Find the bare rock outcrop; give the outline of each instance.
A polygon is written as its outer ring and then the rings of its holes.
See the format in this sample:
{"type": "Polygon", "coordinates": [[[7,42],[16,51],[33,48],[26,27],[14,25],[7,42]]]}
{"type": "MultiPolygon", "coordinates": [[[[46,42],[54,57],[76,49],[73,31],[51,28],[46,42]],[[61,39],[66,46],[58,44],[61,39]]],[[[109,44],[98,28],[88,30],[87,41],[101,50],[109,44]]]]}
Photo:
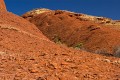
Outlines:
{"type": "Polygon", "coordinates": [[[0,11],[7,11],[6,6],[4,2],[4,0],[0,0],[0,11]]]}
{"type": "MultiPolygon", "coordinates": [[[[117,29],[113,29],[112,21],[114,21],[113,20],[109,18],[93,16],[84,14],[78,13],[62,10],[54,10],[56,11],[45,12],[47,13],[42,13],[35,15],[33,14],[31,14],[35,16],[31,17],[32,18],[27,17],[28,13],[23,15],[23,17],[36,25],[49,39],[55,41],[60,41],[68,46],[73,47],[82,43],[84,45],[82,45],[87,51],[94,52],[97,50],[105,49],[108,53],[112,53],[113,55],[113,48],[118,45],[120,45],[120,37],[119,39],[120,31],[116,28],[117,29]],[[111,26],[107,26],[111,24],[112,26],[110,27],[111,26]],[[57,40],[56,39],[57,37],[57,40]]],[[[35,12],[35,10],[31,11],[29,12],[35,12]]],[[[42,10],[40,9],[36,10],[38,11],[42,10]]]]}

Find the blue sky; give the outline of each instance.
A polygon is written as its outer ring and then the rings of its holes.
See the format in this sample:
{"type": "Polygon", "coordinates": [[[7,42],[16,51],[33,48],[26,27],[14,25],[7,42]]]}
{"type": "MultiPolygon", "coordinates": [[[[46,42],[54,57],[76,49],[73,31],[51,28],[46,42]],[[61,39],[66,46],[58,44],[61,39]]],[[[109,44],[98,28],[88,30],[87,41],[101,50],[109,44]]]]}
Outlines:
{"type": "Polygon", "coordinates": [[[48,8],[54,10],[60,9],[63,10],[67,10],[76,12],[81,13],[83,13],[91,15],[99,16],[108,17],[114,19],[120,20],[120,0],[5,0],[5,2],[7,6],[8,11],[12,12],[18,15],[21,15],[30,10],[37,8],[48,8]]]}

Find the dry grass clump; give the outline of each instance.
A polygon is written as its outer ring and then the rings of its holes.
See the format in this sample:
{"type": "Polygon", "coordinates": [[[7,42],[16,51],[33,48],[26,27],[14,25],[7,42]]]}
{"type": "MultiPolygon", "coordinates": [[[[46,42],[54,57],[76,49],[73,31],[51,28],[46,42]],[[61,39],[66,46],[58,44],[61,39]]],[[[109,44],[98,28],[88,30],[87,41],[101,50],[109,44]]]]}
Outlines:
{"type": "Polygon", "coordinates": [[[119,57],[120,59],[120,46],[118,46],[114,48],[113,51],[114,54],[112,54],[116,57],[119,57]]]}

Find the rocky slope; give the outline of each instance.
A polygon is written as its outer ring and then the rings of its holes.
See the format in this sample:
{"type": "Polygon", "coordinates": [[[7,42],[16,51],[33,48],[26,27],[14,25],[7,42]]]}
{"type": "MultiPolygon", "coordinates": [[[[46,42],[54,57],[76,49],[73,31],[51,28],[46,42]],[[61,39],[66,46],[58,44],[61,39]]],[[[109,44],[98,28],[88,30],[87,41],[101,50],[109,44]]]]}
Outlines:
{"type": "MultiPolygon", "coordinates": [[[[54,11],[50,10],[49,11],[44,10],[44,11],[45,12],[36,14],[35,10],[28,12],[22,16],[24,18],[35,24],[44,34],[45,35],[51,40],[55,41],[56,37],[57,38],[63,43],[67,44],[69,46],[75,47],[77,45],[82,44],[82,48],[83,46],[87,51],[94,52],[102,50],[108,51],[106,52],[109,53],[113,54],[113,50],[115,47],[120,45],[120,39],[119,34],[120,36],[120,32],[116,27],[116,29],[112,27],[116,24],[118,27],[117,23],[113,24],[114,21],[112,19],[101,17],[91,16],[83,14],[80,14],[72,12],[59,10],[54,11]],[[34,14],[29,13],[31,12],[34,13],[34,14]]],[[[41,11],[41,9],[37,9],[37,11],[41,11]]],[[[43,12],[43,9],[42,10],[43,12]]]]}
{"type": "Polygon", "coordinates": [[[43,35],[41,31],[33,24],[22,18],[18,16],[8,12],[0,12],[0,80],[119,80],[120,78],[120,59],[114,57],[104,56],[96,54],[92,54],[84,51],[78,50],[76,50],[72,48],[67,48],[66,46],[62,45],[58,45],[51,41],[43,35]],[[103,65],[105,66],[100,66],[103,65]]]}
{"type": "Polygon", "coordinates": [[[4,12],[4,15],[1,11],[0,14],[0,80],[69,80],[83,80],[87,79],[92,80],[96,80],[119,79],[120,77],[119,72],[120,74],[120,62],[119,58],[108,57],[102,56],[95,54],[93,54],[79,50],[75,50],[71,48],[68,48],[64,46],[55,44],[46,38],[37,28],[37,27],[22,18],[19,17],[13,14],[8,12],[4,12]],[[105,66],[100,66],[100,65],[104,65],[105,66]]]}

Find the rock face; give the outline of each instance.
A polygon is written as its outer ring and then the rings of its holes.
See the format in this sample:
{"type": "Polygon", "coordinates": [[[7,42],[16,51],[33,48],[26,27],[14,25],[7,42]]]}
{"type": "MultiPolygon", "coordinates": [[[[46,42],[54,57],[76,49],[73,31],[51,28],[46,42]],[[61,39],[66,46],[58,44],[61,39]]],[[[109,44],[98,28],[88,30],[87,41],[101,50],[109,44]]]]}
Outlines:
{"type": "MultiPolygon", "coordinates": [[[[49,11],[43,13],[35,14],[30,14],[28,11],[27,13],[23,15],[23,17],[36,25],[49,39],[55,41],[57,37],[61,42],[73,47],[78,45],[80,44],[88,51],[92,52],[96,52],[98,50],[105,50],[109,52],[107,53],[112,53],[113,48],[116,46],[120,45],[120,39],[119,37],[120,33],[119,29],[114,29],[114,27],[107,26],[105,25],[109,24],[107,23],[112,21],[112,19],[101,17],[91,16],[83,14],[80,14],[72,12],[60,10],[52,11],[49,10],[49,11]],[[28,16],[30,15],[31,17],[28,16]],[[32,15],[34,16],[31,16],[32,15]]],[[[31,11],[29,12],[35,12],[35,10],[31,11]]],[[[40,10],[38,9],[37,11],[41,11],[41,8],[40,10]]],[[[102,51],[101,52],[102,54],[102,51]]]]}
{"type": "Polygon", "coordinates": [[[4,1],[5,0],[0,0],[0,11],[7,11],[4,1]]]}
{"type": "MultiPolygon", "coordinates": [[[[120,21],[118,20],[112,20],[111,18],[101,17],[89,15],[81,13],[77,13],[69,11],[63,10],[58,10],[56,11],[62,12],[66,12],[77,15],[77,19],[79,19],[85,21],[92,21],[96,23],[107,25],[120,25],[120,21]]],[[[28,19],[29,16],[29,18],[37,15],[43,13],[49,12],[49,13],[53,11],[53,10],[48,9],[44,8],[39,8],[41,9],[37,8],[39,9],[35,9],[25,13],[23,16],[23,17],[28,19]]],[[[72,14],[71,16],[73,16],[72,14]]]]}
{"type": "MultiPolygon", "coordinates": [[[[109,18],[103,17],[94,16],[85,14],[72,12],[64,10],[57,10],[57,12],[66,12],[77,15],[77,19],[78,18],[85,21],[93,21],[97,23],[104,24],[112,24],[116,22],[114,21],[113,20],[109,18]]],[[[35,9],[28,12],[23,15],[24,19],[26,17],[30,17],[35,16],[39,14],[49,12],[49,13],[54,10],[44,9],[46,8],[42,8],[40,9],[35,9]]],[[[71,16],[73,16],[72,14],[71,16]]]]}

